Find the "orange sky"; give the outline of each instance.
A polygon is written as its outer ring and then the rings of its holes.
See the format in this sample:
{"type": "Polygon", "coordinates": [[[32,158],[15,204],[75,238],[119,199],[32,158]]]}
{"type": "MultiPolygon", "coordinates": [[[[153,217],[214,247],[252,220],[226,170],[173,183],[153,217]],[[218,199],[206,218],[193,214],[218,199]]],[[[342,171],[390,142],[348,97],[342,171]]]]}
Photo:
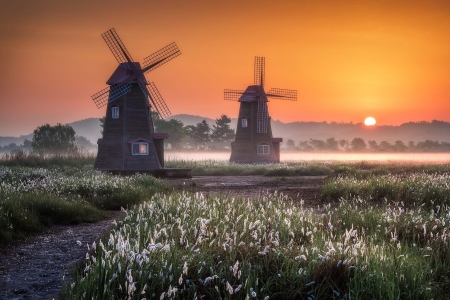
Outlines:
{"type": "Polygon", "coordinates": [[[362,122],[367,115],[375,116],[378,125],[396,125],[410,121],[450,120],[450,1],[396,0],[293,0],[289,1],[245,0],[202,1],[144,0],[41,0],[37,1],[15,0],[0,0],[0,136],[27,134],[40,125],[72,122],[80,119],[103,116],[105,108],[97,109],[90,96],[105,87],[105,83],[118,64],[101,37],[102,33],[114,27],[134,59],[141,62],[146,56],[175,41],[183,55],[146,75],[150,81],[154,81],[173,114],[190,114],[216,118],[222,114],[237,117],[238,103],[223,100],[223,89],[244,89],[253,82],[253,56],[266,56],[266,87],[298,89],[298,102],[273,100],[268,104],[271,118],[287,122],[299,121],[362,122]]]}

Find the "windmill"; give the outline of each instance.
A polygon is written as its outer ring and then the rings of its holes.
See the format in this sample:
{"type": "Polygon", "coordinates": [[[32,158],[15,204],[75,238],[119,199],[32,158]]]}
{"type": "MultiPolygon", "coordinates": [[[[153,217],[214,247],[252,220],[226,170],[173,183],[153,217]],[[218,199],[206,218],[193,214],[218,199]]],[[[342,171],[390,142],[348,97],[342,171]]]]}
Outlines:
{"type": "Polygon", "coordinates": [[[235,141],[232,144],[231,162],[246,163],[276,163],[280,162],[280,142],[282,142],[282,138],[273,138],[267,104],[269,98],[275,99],[297,101],[297,91],[293,90],[274,88],[270,89],[267,93],[264,89],[265,81],[265,57],[255,57],[254,68],[254,85],[248,86],[246,90],[236,90],[224,89],[224,100],[239,101],[240,105],[235,141]]]}
{"type": "Polygon", "coordinates": [[[175,43],[170,44],[145,58],[142,67],[139,62],[135,62],[114,29],[111,29],[101,35],[119,64],[107,82],[108,87],[93,95],[92,99],[98,108],[106,106],[106,114],[103,131],[103,138],[98,141],[99,146],[94,168],[107,171],[152,171],[164,168],[164,140],[168,135],[164,133],[155,133],[152,120],[152,112],[163,118],[170,116],[170,111],[154,83],[147,81],[145,74],[157,68],[180,55],[180,51],[175,43]]]}

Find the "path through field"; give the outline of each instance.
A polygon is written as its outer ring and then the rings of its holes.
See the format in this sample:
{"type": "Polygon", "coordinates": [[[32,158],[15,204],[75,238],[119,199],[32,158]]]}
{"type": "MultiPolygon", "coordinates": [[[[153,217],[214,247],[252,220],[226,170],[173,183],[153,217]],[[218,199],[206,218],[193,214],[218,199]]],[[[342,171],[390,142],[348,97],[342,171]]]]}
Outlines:
{"type": "Polygon", "coordinates": [[[311,207],[321,203],[322,191],[322,187],[327,176],[300,176],[278,177],[254,176],[196,176],[188,180],[183,179],[169,180],[167,181],[177,187],[181,187],[196,192],[201,192],[205,195],[225,195],[230,197],[247,199],[248,198],[256,198],[265,193],[275,193],[282,194],[295,201],[304,200],[305,205],[311,207]]]}
{"type": "MultiPolygon", "coordinates": [[[[91,244],[103,234],[111,225],[112,219],[117,219],[121,217],[121,212],[113,212],[113,218],[92,224],[84,224],[69,226],[56,226],[50,229],[47,233],[11,244],[0,252],[0,299],[4,300],[21,299],[45,300],[50,299],[59,299],[63,284],[63,278],[68,279],[75,265],[83,261],[87,252],[87,244],[91,244]],[[76,244],[78,240],[82,243],[81,247],[76,244]]],[[[255,176],[198,176],[191,179],[166,180],[177,189],[184,189],[195,192],[201,192],[205,195],[224,195],[232,197],[245,199],[258,197],[267,192],[272,193],[276,191],[294,200],[304,200],[305,206],[315,206],[320,203],[322,187],[326,176],[273,177],[255,176]]]]}
{"type": "Polygon", "coordinates": [[[1,251],[0,256],[0,299],[4,300],[11,299],[23,299],[44,300],[59,299],[64,277],[67,279],[76,263],[82,262],[87,252],[87,243],[91,244],[95,240],[112,225],[111,221],[115,218],[120,218],[122,213],[114,212],[112,218],[94,223],[90,223],[75,225],[54,226],[46,233],[12,244],[1,251]],[[77,241],[82,242],[82,247],[78,246],[77,241]]]}

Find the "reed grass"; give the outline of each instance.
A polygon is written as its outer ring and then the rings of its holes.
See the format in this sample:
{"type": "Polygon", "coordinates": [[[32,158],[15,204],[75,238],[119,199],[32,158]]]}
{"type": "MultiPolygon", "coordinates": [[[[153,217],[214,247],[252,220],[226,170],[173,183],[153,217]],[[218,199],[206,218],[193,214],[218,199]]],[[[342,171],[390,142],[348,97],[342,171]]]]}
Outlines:
{"type": "Polygon", "coordinates": [[[42,168],[50,168],[55,167],[59,168],[70,167],[76,167],[81,168],[87,166],[93,166],[96,156],[92,154],[88,153],[76,153],[68,155],[43,155],[28,153],[21,151],[14,153],[10,154],[4,154],[0,156],[0,166],[11,167],[19,167],[42,168]]]}
{"type": "Polygon", "coordinates": [[[94,250],[74,281],[67,286],[66,299],[309,299],[445,299],[449,291],[450,276],[448,243],[450,235],[450,208],[435,205],[426,210],[419,206],[408,208],[400,203],[391,201],[377,205],[358,197],[323,206],[320,214],[314,209],[295,204],[280,196],[264,194],[258,199],[248,200],[219,197],[205,197],[201,194],[178,193],[169,195],[157,194],[151,200],[127,210],[125,219],[118,222],[108,236],[97,244],[89,245],[94,250]]]}
{"type": "Polygon", "coordinates": [[[382,175],[377,176],[373,175],[361,177],[359,176],[340,176],[327,180],[323,188],[323,199],[328,200],[343,198],[345,199],[352,198],[362,198],[370,200],[371,202],[378,203],[389,200],[403,202],[407,207],[416,206],[421,206],[430,207],[436,205],[445,206],[449,204],[450,198],[450,173],[428,173],[422,172],[417,173],[382,175]]]}
{"type": "Polygon", "coordinates": [[[408,162],[370,162],[366,161],[354,162],[324,161],[289,162],[277,164],[241,164],[231,163],[227,161],[211,160],[196,161],[192,160],[175,159],[165,162],[166,168],[191,168],[193,176],[226,176],[260,175],[267,176],[311,176],[334,175],[353,175],[361,178],[373,175],[402,174],[422,172],[429,174],[439,174],[450,173],[450,164],[446,163],[424,163],[418,162],[414,163],[408,162]]]}
{"type": "Polygon", "coordinates": [[[157,192],[170,190],[162,181],[148,175],[138,174],[131,176],[120,176],[103,173],[92,170],[89,166],[81,167],[66,167],[62,168],[54,166],[50,168],[8,167],[0,167],[0,246],[13,240],[37,233],[52,224],[90,222],[105,218],[109,214],[104,210],[116,210],[122,207],[126,208],[141,202],[157,192]]]}

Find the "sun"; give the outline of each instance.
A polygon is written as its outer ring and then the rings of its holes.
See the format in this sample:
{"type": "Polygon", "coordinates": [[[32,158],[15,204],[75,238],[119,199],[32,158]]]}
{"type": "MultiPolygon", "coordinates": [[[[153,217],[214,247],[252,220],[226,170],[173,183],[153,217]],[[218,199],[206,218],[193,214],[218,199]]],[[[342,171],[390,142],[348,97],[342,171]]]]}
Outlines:
{"type": "Polygon", "coordinates": [[[364,124],[367,126],[373,126],[377,123],[376,122],[375,118],[371,117],[367,117],[364,121],[364,124]]]}

